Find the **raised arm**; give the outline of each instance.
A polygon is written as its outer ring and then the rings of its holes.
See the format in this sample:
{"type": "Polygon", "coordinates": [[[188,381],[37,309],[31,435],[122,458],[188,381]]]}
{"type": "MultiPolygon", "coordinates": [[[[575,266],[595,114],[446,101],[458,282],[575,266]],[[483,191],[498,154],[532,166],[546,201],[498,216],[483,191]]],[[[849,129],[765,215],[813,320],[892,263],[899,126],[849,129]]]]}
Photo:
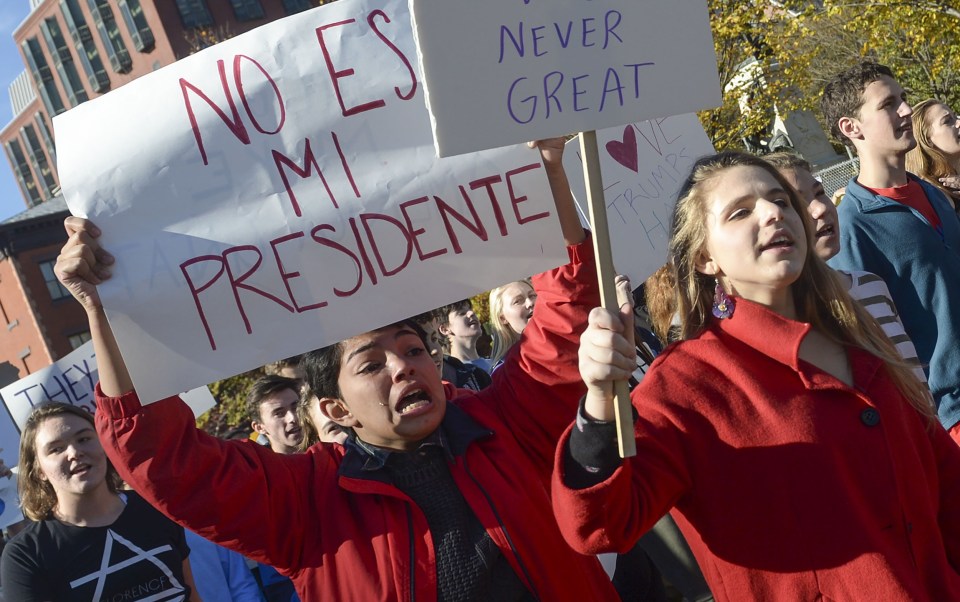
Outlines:
{"type": "Polygon", "coordinates": [[[531,142],[527,146],[539,148],[553,197],[565,242],[569,246],[578,244],[586,238],[574,201],[562,160],[567,139],[560,137],[531,142]]]}
{"type": "Polygon", "coordinates": [[[576,367],[580,333],[585,329],[589,310],[599,304],[599,292],[592,243],[580,223],[562,164],[563,138],[538,142],[546,167],[569,255],[569,262],[565,265],[533,277],[533,284],[538,296],[533,315],[518,343],[507,355],[503,365],[493,373],[493,384],[476,397],[496,412],[540,470],[545,480],[549,479],[557,439],[574,417],[577,404],[585,389],[576,367]]]}
{"type": "Polygon", "coordinates": [[[87,314],[96,356],[101,388],[106,396],[116,397],[133,390],[133,385],[106,317],[96,286],[111,276],[110,270],[115,261],[112,255],[100,247],[99,239],[101,232],[91,221],[70,215],[64,223],[68,237],[55,266],[55,273],[60,281],[83,307],[87,314]]]}
{"type": "MultiPolygon", "coordinates": [[[[579,366],[587,391],[575,423],[561,439],[557,449],[551,491],[555,514],[562,533],[573,548],[581,553],[624,552],[633,547],[639,537],[670,509],[686,486],[683,472],[670,448],[676,433],[667,433],[642,418],[638,422],[637,456],[628,460],[619,459],[616,436],[613,383],[630,375],[635,367],[635,348],[632,338],[632,308],[625,304],[618,315],[598,307],[591,312],[589,325],[581,338],[579,366]],[[642,433],[649,426],[652,433],[642,433]]],[[[644,384],[634,394],[635,406],[642,397],[637,394],[644,384]]],[[[657,378],[652,367],[647,378],[657,378]]]]}
{"type": "Polygon", "coordinates": [[[114,258],[98,246],[99,229],[86,219],[71,217],[64,222],[70,236],[54,268],[58,278],[87,310],[101,378],[97,393],[96,427],[105,451],[123,479],[152,505],[177,522],[207,538],[250,557],[282,569],[296,567],[305,534],[302,526],[306,514],[319,508],[315,496],[320,489],[321,473],[335,480],[336,466],[332,457],[282,456],[253,443],[223,442],[198,430],[191,410],[177,396],[142,407],[136,395],[105,314],[96,286],[109,278],[114,258]]]}

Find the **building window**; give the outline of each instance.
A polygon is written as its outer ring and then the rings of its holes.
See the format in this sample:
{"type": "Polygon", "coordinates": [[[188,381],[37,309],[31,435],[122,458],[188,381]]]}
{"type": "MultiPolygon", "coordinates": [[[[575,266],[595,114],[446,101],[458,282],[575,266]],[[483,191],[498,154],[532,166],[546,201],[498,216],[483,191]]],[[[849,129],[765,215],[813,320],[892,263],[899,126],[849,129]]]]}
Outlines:
{"type": "Polygon", "coordinates": [[[54,271],[54,259],[38,263],[42,275],[46,284],[48,292],[53,300],[56,300],[69,297],[71,296],[69,292],[59,281],[56,277],[54,271]]]}
{"type": "Polygon", "coordinates": [[[22,138],[28,154],[32,160],[32,164],[34,168],[34,172],[39,175],[39,182],[42,186],[45,198],[51,198],[53,190],[57,187],[51,168],[34,129],[31,124],[26,124],[21,129],[22,138]]]}
{"type": "Polygon", "coordinates": [[[131,69],[132,63],[129,53],[121,37],[120,31],[114,18],[112,9],[106,0],[88,0],[88,5],[103,45],[106,51],[113,70],[119,73],[126,73],[131,69]]]}
{"type": "Polygon", "coordinates": [[[153,49],[155,41],[151,30],[144,14],[139,0],[119,0],[118,5],[122,16],[135,47],[140,52],[147,52],[153,49]]]}
{"type": "Polygon", "coordinates": [[[307,10],[313,7],[312,6],[309,0],[283,0],[283,5],[288,15],[289,14],[293,14],[307,10]]]}
{"type": "Polygon", "coordinates": [[[38,111],[35,119],[36,123],[45,143],[47,152],[53,163],[56,163],[56,157],[55,146],[49,129],[47,125],[46,120],[42,112],[38,111]]]}
{"type": "Polygon", "coordinates": [[[67,94],[68,100],[72,107],[89,99],[76,69],[73,58],[56,18],[51,16],[40,23],[40,27],[55,68],[60,77],[63,88],[67,94]]]}
{"type": "Polygon", "coordinates": [[[85,343],[92,339],[89,331],[84,331],[70,336],[69,335],[68,340],[72,349],[77,349],[85,343]]]}
{"type": "Polygon", "coordinates": [[[61,12],[78,54],[80,62],[92,90],[101,93],[109,90],[110,82],[89,28],[77,0],[60,0],[61,12]]]}
{"type": "Polygon", "coordinates": [[[207,7],[205,0],[176,0],[176,5],[179,11],[184,27],[188,29],[213,26],[213,19],[207,7]]]}
{"type": "Polygon", "coordinates": [[[30,38],[22,42],[22,49],[48,114],[56,115],[66,110],[55,84],[52,74],[37,38],[30,38]]]}
{"type": "Polygon", "coordinates": [[[264,18],[264,11],[259,0],[230,0],[233,7],[236,18],[240,21],[244,21],[255,20],[264,18]]]}
{"type": "Polygon", "coordinates": [[[22,192],[30,207],[34,206],[38,204],[43,200],[41,196],[31,171],[24,154],[17,139],[12,139],[6,144],[5,148],[11,163],[14,167],[15,173],[22,192]]]}

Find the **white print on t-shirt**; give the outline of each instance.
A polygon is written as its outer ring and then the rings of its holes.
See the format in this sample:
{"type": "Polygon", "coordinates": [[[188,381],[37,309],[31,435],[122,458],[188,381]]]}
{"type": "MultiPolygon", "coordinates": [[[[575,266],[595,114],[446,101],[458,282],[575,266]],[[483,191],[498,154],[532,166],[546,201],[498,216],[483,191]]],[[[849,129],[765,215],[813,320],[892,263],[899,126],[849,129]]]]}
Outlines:
{"type": "MultiPolygon", "coordinates": [[[[181,602],[185,600],[185,588],[174,576],[166,564],[155,557],[160,554],[172,550],[172,546],[165,545],[146,551],[108,528],[100,570],[70,582],[70,587],[74,589],[94,580],[98,581],[92,602],[100,601],[108,576],[140,562],[150,562],[160,569],[167,579],[153,579],[137,587],[137,591],[120,594],[123,600],[136,600],[140,602],[181,602]],[[114,565],[109,564],[114,540],[135,553],[134,557],[126,559],[114,565]],[[144,594],[154,594],[147,597],[139,597],[144,594]]],[[[111,600],[102,602],[114,602],[111,600]]]]}

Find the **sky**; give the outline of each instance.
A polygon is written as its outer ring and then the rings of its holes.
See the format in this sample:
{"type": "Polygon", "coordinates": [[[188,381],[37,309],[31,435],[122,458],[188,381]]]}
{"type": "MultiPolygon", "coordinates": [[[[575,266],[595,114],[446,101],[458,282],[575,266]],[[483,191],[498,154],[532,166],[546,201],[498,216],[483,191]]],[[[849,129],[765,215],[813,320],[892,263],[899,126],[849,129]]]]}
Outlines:
{"type": "MultiPolygon", "coordinates": [[[[13,117],[10,102],[8,89],[13,80],[26,68],[11,35],[30,12],[30,0],[0,0],[0,129],[9,124],[13,117]]],[[[26,207],[5,152],[0,151],[0,222],[25,210],[26,207]]]]}

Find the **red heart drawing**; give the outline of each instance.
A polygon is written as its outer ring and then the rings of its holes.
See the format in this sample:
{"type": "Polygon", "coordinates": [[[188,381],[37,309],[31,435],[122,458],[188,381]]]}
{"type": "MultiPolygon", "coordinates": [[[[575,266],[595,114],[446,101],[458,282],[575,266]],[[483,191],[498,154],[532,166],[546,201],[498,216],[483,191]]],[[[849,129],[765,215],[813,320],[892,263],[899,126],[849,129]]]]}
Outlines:
{"type": "Polygon", "coordinates": [[[625,127],[623,134],[623,141],[613,140],[606,143],[606,148],[611,158],[634,172],[638,172],[638,149],[636,139],[636,134],[631,124],[625,127]]]}

